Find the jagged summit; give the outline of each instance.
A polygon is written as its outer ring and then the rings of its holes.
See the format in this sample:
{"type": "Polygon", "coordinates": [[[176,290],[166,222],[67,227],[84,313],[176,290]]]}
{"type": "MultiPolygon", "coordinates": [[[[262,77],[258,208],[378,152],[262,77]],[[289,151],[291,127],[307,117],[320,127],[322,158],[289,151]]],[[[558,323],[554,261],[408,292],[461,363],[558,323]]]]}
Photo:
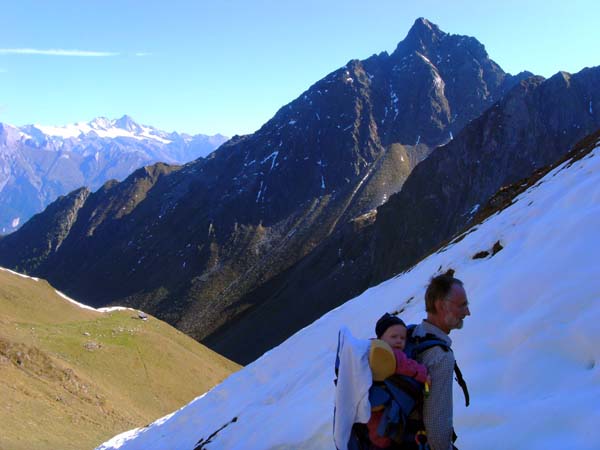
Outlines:
{"type": "MultiPolygon", "coordinates": [[[[97,129],[104,130],[109,129],[112,125],[112,121],[109,119],[105,117],[101,116],[95,118],[87,124],[90,128],[97,130],[97,129]]],[[[78,125],[84,125],[82,124],[75,124],[78,125]]]]}
{"type": "Polygon", "coordinates": [[[404,40],[399,43],[394,53],[395,54],[416,51],[422,52],[436,44],[448,35],[444,32],[436,25],[424,18],[418,18],[414,23],[404,40]]]}
{"type": "Polygon", "coordinates": [[[479,42],[476,38],[470,36],[449,34],[441,30],[438,25],[431,22],[424,18],[418,18],[409,31],[405,39],[400,42],[391,56],[394,59],[399,59],[417,53],[428,58],[436,65],[442,62],[447,62],[452,59],[453,54],[459,55],[461,52],[459,48],[467,49],[469,54],[477,60],[483,60],[490,59],[484,45],[479,42]]]}
{"type": "Polygon", "coordinates": [[[431,22],[424,18],[419,18],[415,20],[413,25],[409,31],[406,39],[411,40],[415,40],[419,39],[424,42],[431,41],[442,38],[448,34],[439,28],[439,26],[431,22]]]}
{"type": "Polygon", "coordinates": [[[110,119],[100,116],[87,123],[80,123],[75,125],[79,126],[83,131],[88,127],[94,130],[98,130],[107,131],[113,129],[120,129],[135,134],[142,134],[146,129],[150,130],[154,130],[154,127],[143,126],[139,124],[129,115],[125,114],[120,119],[110,119]]]}
{"type": "Polygon", "coordinates": [[[564,85],[568,86],[570,83],[572,75],[571,73],[564,71],[559,71],[551,77],[550,78],[549,80],[554,83],[558,85],[564,85]]]}
{"type": "Polygon", "coordinates": [[[113,126],[132,132],[142,132],[143,130],[141,126],[133,120],[133,118],[128,115],[124,115],[119,119],[114,121],[113,126]]]}

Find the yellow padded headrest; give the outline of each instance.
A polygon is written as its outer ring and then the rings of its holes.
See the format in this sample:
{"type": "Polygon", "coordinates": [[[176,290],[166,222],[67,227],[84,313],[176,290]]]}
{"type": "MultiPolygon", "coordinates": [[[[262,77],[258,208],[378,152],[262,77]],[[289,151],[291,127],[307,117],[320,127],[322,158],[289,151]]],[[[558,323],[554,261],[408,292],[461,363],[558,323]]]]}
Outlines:
{"type": "Polygon", "coordinates": [[[396,367],[396,361],[394,353],[390,345],[385,342],[384,340],[374,339],[371,342],[369,354],[369,363],[372,371],[373,381],[382,381],[395,373],[396,367]]]}

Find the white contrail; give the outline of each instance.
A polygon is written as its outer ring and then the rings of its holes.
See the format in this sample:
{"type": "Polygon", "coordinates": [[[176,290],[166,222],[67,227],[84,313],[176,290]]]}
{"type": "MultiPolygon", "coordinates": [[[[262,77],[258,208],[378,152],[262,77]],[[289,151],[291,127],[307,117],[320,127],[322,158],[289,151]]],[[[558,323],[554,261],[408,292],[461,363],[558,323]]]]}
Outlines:
{"type": "Polygon", "coordinates": [[[93,57],[101,57],[116,56],[120,53],[112,52],[84,51],[80,50],[52,49],[15,48],[10,49],[2,48],[4,49],[0,49],[0,55],[6,55],[10,54],[21,55],[36,55],[59,56],[93,57]]]}

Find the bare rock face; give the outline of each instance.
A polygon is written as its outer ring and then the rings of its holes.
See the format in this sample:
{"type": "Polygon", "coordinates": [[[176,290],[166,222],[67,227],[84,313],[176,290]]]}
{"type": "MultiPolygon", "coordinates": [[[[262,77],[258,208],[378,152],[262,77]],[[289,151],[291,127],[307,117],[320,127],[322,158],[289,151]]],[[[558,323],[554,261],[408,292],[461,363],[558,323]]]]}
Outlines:
{"type": "Polygon", "coordinates": [[[65,196],[61,196],[45,210],[43,214],[36,215],[21,229],[19,235],[10,235],[0,240],[0,245],[11,248],[11,252],[6,252],[3,257],[3,264],[24,272],[33,273],[46,261],[48,257],[59,249],[64,240],[69,234],[73,225],[77,219],[78,214],[91,192],[85,188],[81,188],[65,196]]]}

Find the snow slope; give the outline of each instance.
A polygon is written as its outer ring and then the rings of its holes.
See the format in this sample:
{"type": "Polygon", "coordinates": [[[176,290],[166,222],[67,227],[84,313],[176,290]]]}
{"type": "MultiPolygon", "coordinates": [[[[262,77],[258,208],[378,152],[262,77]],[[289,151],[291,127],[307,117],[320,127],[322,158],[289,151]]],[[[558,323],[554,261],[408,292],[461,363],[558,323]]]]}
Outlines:
{"type": "Polygon", "coordinates": [[[574,165],[562,164],[517,198],[515,204],[485,221],[462,240],[427,258],[410,271],[369,290],[326,315],[182,409],[142,429],[133,430],[115,437],[97,449],[190,450],[227,423],[203,448],[207,450],[290,449],[333,450],[332,421],[334,387],[332,382],[337,330],[345,324],[357,338],[371,338],[376,319],[384,312],[399,310],[411,299],[401,317],[412,323],[424,317],[423,293],[428,279],[440,269],[454,268],[467,289],[472,316],[466,319],[464,329],[452,332],[453,347],[471,391],[471,406],[465,409],[460,389],[455,385],[455,425],[459,438],[456,446],[463,449],[599,449],[600,445],[600,285],[598,257],[600,221],[600,146],[574,165]],[[495,255],[484,259],[471,259],[478,252],[491,249],[498,240],[505,248],[495,255]]]}

